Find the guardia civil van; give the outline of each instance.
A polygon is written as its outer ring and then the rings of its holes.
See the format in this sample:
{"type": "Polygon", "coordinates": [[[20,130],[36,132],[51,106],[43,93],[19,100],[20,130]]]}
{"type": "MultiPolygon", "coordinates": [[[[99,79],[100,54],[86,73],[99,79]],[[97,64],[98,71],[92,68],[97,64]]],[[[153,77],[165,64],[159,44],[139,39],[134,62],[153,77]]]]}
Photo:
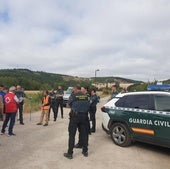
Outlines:
{"type": "Polygon", "coordinates": [[[114,98],[107,103],[101,108],[102,112],[103,119],[102,126],[104,130],[108,134],[110,134],[112,139],[115,144],[124,147],[128,146],[134,141],[139,141],[157,145],[166,147],[170,148],[170,93],[161,91],[147,91],[143,92],[131,92],[127,93],[119,94],[114,98]]]}
{"type": "Polygon", "coordinates": [[[70,96],[73,91],[73,87],[68,87],[68,88],[64,94],[63,99],[63,106],[66,107],[66,105],[68,102],[70,96]]]}

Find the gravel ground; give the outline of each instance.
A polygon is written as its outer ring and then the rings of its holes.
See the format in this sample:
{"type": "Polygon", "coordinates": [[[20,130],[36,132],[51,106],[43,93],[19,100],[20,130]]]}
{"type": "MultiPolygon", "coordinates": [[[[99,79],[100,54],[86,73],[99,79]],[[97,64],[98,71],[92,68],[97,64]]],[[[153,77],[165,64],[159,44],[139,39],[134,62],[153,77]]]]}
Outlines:
{"type": "MultiPolygon", "coordinates": [[[[170,169],[170,154],[169,149],[164,148],[141,143],[135,143],[131,146],[127,148],[122,148],[114,144],[109,136],[102,130],[101,125],[102,118],[100,108],[106,101],[106,99],[102,99],[98,106],[97,117],[97,132],[90,135],[89,142],[89,157],[84,157],[81,153],[81,149],[75,149],[72,161],[63,157],[63,153],[67,151],[68,139],[68,121],[69,123],[68,115],[69,109],[64,109],[64,119],[61,119],[60,113],[59,111],[59,116],[56,122],[52,122],[52,113],[51,116],[51,120],[48,127],[40,126],[35,125],[39,120],[40,112],[36,112],[31,114],[31,121],[29,113],[24,115],[24,119],[25,125],[23,126],[17,122],[14,128],[14,132],[17,136],[9,137],[6,135],[0,135],[0,169],[73,169],[77,168],[84,169],[95,169],[93,168],[102,169],[106,168],[109,169],[165,169],[170,169]]],[[[0,129],[2,126],[2,122],[0,122],[0,129]]],[[[76,140],[77,142],[77,135],[76,140]]]]}

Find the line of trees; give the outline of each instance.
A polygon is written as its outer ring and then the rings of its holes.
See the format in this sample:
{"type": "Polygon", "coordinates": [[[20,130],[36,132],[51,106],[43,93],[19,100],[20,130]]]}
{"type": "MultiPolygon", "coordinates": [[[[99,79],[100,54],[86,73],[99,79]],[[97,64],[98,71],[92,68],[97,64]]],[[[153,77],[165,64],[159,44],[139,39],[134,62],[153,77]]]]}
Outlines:
{"type": "Polygon", "coordinates": [[[65,81],[61,80],[63,81],[57,81],[53,82],[47,79],[47,81],[45,82],[41,82],[37,80],[34,80],[30,78],[20,77],[19,78],[13,77],[0,77],[0,83],[7,87],[11,87],[10,86],[19,84],[24,87],[25,90],[37,90],[52,89],[52,88],[56,89],[58,85],[62,85],[63,89],[67,89],[69,86],[73,86],[77,84],[77,83],[83,86],[91,86],[91,83],[87,81],[80,81],[78,82],[73,80],[65,81]]]}
{"type": "Polygon", "coordinates": [[[81,85],[86,86],[84,85],[88,86],[92,84],[91,83],[89,80],[81,80],[77,81],[77,78],[73,79],[75,78],[70,76],[65,75],[48,73],[44,72],[36,72],[25,69],[4,69],[0,70],[0,83],[7,87],[11,87],[10,86],[19,84],[24,87],[25,90],[35,90],[52,89],[52,88],[56,89],[58,85],[62,85],[63,87],[63,89],[67,89],[70,86],[76,85],[78,83],[81,85]]]}

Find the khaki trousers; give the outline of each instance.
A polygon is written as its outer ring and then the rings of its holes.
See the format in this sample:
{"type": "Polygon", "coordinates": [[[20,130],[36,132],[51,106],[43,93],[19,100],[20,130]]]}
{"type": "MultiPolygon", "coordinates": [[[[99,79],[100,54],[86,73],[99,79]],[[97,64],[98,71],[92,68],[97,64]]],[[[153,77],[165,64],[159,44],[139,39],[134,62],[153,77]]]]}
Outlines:
{"type": "Polygon", "coordinates": [[[49,110],[42,110],[40,118],[40,123],[43,123],[44,116],[45,114],[45,121],[47,125],[48,123],[48,116],[49,110]]]}

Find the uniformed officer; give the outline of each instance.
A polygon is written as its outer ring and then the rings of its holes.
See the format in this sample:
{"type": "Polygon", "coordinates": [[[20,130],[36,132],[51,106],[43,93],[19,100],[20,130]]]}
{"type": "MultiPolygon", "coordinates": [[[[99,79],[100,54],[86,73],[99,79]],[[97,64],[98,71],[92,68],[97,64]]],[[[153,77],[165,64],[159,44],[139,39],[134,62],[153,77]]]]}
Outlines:
{"type": "Polygon", "coordinates": [[[110,99],[110,100],[114,98],[118,93],[117,89],[117,85],[113,85],[111,89],[112,93],[110,99]]]}
{"type": "MultiPolygon", "coordinates": [[[[81,133],[79,132],[78,143],[73,147],[76,148],[82,148],[82,141],[83,143],[81,133]]],[[[87,95],[88,100],[90,103],[90,94],[88,92],[88,87],[81,87],[81,90],[83,94],[87,95]]],[[[88,118],[86,125],[88,132],[88,134],[91,134],[90,124],[89,117],[88,118]]],[[[78,131],[81,131],[80,130],[79,125],[78,127],[78,131]]]]}
{"type": "Polygon", "coordinates": [[[67,153],[63,153],[66,158],[72,159],[73,157],[73,150],[75,142],[75,136],[78,125],[80,129],[80,133],[82,137],[82,145],[83,145],[82,149],[82,153],[86,158],[88,155],[88,131],[86,126],[87,126],[88,115],[89,107],[89,103],[87,95],[83,94],[81,91],[81,87],[78,85],[73,88],[73,94],[70,96],[67,107],[71,107],[70,115],[69,128],[68,126],[69,136],[69,140],[68,149],[67,153]]]}
{"type": "Polygon", "coordinates": [[[49,113],[48,117],[50,120],[50,112],[52,108],[54,120],[55,122],[57,117],[56,106],[56,94],[54,90],[55,89],[52,89],[49,95],[51,99],[49,113]]]}
{"type": "Polygon", "coordinates": [[[56,119],[58,115],[58,110],[60,106],[61,114],[61,118],[63,118],[63,99],[64,91],[63,91],[61,86],[58,86],[58,88],[56,92],[56,119]]]}
{"type": "Polygon", "coordinates": [[[96,118],[97,104],[99,100],[98,99],[98,95],[97,97],[96,90],[95,89],[91,89],[91,93],[90,106],[89,112],[90,114],[90,119],[92,122],[91,132],[95,133],[96,129],[96,118]]]}
{"type": "Polygon", "coordinates": [[[24,125],[23,118],[23,111],[24,101],[26,97],[26,95],[19,84],[18,86],[17,84],[16,91],[15,93],[19,100],[18,108],[19,112],[19,116],[20,124],[23,125],[24,125]]]}

